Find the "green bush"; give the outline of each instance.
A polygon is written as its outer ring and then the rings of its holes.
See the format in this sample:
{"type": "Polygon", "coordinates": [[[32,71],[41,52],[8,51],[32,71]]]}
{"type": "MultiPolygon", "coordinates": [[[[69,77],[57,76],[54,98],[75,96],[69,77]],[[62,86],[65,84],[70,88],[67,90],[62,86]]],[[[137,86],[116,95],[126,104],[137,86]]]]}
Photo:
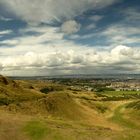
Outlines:
{"type": "Polygon", "coordinates": [[[52,91],[55,91],[51,88],[44,88],[40,90],[41,92],[46,94],[52,91]]]}
{"type": "Polygon", "coordinates": [[[13,102],[13,101],[7,98],[0,98],[0,106],[4,105],[8,105],[13,102]]]}

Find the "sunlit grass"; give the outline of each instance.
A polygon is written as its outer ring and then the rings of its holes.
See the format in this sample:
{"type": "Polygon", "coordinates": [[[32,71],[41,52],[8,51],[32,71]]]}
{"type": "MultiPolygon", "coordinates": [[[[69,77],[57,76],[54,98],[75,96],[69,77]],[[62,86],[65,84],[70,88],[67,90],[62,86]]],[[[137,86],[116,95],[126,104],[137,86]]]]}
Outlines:
{"type": "Polygon", "coordinates": [[[48,133],[49,135],[50,129],[46,127],[48,126],[43,125],[45,124],[40,121],[30,121],[24,126],[24,130],[29,137],[33,140],[40,140],[44,138],[48,133]]]}

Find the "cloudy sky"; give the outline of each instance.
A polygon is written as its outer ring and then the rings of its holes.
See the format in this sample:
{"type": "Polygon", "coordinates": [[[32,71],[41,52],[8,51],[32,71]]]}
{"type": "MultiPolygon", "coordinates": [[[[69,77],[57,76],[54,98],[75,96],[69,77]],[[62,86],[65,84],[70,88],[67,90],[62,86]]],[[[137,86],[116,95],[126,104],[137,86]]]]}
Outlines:
{"type": "Polygon", "coordinates": [[[140,4],[140,0],[0,0],[0,73],[6,75],[30,76],[41,75],[54,75],[83,74],[100,74],[133,73],[140,73],[140,4]]]}

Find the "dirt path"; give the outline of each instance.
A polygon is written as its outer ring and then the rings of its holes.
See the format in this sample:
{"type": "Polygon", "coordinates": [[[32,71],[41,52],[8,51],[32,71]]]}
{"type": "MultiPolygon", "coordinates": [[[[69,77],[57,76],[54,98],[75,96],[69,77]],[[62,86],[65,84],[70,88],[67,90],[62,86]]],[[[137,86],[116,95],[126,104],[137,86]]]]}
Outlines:
{"type": "Polygon", "coordinates": [[[86,105],[82,104],[79,99],[77,99],[75,100],[78,105],[80,105],[83,110],[84,113],[87,119],[86,121],[90,124],[103,127],[112,129],[113,130],[121,130],[121,127],[120,127],[116,124],[110,121],[108,121],[104,115],[99,113],[95,110],[86,105]]]}
{"type": "Polygon", "coordinates": [[[113,115],[110,119],[111,121],[116,123],[123,127],[123,128],[138,129],[140,128],[135,124],[135,123],[128,119],[124,117],[123,113],[125,110],[125,106],[129,103],[133,101],[127,101],[129,102],[124,102],[126,103],[121,104],[117,107],[116,108],[113,113],[113,115]]]}

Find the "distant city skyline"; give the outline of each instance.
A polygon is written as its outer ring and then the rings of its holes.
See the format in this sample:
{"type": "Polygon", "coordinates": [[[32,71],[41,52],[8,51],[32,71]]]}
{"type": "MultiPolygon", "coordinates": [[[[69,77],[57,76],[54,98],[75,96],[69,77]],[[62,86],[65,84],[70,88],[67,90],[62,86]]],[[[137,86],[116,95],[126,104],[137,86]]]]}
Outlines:
{"type": "Polygon", "coordinates": [[[39,76],[48,75],[93,74],[122,74],[135,73],[140,74],[140,7],[139,9],[140,1],[138,0],[36,0],[32,1],[26,0],[0,0],[0,74],[12,76],[39,76]]]}

